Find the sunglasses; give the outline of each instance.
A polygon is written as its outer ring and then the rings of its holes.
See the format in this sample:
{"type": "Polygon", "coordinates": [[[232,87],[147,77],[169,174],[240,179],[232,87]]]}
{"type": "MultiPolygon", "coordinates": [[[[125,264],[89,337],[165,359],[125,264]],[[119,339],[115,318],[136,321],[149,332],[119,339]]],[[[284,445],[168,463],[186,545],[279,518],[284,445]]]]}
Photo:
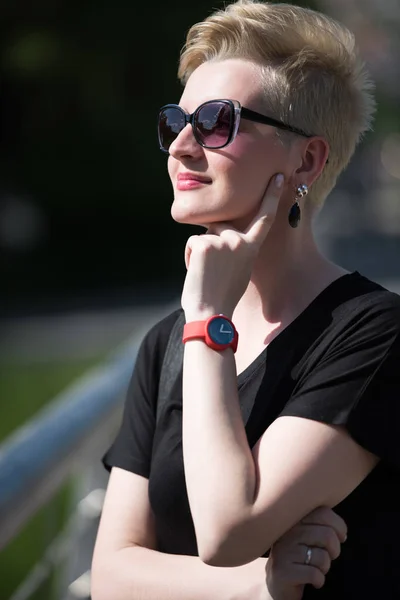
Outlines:
{"type": "Polygon", "coordinates": [[[222,99],[224,100],[211,100],[203,103],[191,114],[186,113],[181,107],[175,104],[167,104],[160,109],[158,117],[158,137],[161,150],[168,153],[171,145],[176,139],[181,131],[190,123],[192,127],[195,140],[203,147],[209,149],[219,149],[227,146],[236,138],[241,118],[255,122],[269,125],[274,127],[292,132],[305,137],[313,137],[300,129],[293,127],[282,122],[244,107],[237,101],[222,99]]]}

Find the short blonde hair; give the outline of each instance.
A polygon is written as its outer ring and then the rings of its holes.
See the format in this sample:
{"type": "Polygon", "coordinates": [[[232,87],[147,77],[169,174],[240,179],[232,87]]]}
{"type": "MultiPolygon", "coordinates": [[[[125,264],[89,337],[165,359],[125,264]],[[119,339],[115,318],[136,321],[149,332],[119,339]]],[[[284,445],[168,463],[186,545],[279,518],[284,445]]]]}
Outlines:
{"type": "Polygon", "coordinates": [[[265,107],[269,114],[310,134],[323,136],[330,145],[329,161],[322,173],[311,189],[310,198],[317,203],[323,201],[333,188],[339,175],[349,162],[359,141],[371,127],[375,104],[373,93],[373,84],[357,51],[354,36],[346,27],[324,14],[291,4],[238,0],[191,27],[181,52],[178,76],[184,86],[192,72],[201,64],[207,61],[240,58],[254,62],[261,67],[265,93],[265,107]]]}

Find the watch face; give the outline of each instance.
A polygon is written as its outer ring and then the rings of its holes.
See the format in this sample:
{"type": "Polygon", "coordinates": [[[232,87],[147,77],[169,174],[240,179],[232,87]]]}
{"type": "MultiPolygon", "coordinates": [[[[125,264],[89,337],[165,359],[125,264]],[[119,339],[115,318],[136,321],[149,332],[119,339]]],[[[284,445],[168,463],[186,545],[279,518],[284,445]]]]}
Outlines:
{"type": "Polygon", "coordinates": [[[212,341],[217,344],[223,345],[230,344],[233,340],[235,336],[234,328],[230,322],[224,317],[216,316],[218,317],[213,318],[208,325],[208,334],[212,341]]]}

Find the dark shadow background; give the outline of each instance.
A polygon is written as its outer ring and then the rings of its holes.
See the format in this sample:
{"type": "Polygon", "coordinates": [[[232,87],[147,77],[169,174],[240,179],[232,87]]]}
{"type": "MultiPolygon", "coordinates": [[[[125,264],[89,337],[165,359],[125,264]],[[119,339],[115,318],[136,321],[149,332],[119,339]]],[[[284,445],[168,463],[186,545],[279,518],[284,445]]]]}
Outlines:
{"type": "MultiPolygon", "coordinates": [[[[95,2],[88,0],[3,0],[0,7],[0,274],[2,290],[0,316],[58,311],[82,306],[132,304],[144,293],[146,298],[168,296],[178,290],[184,276],[183,247],[193,228],[175,224],[169,215],[172,193],[166,169],[166,157],[159,151],[156,136],[156,114],[160,105],[178,100],[181,90],[176,75],[179,53],[189,26],[224,4],[200,0],[196,2],[138,3],[126,0],[95,2]]],[[[339,185],[353,196],[349,218],[353,224],[352,235],[343,240],[340,226],[334,240],[329,228],[329,252],[343,264],[360,264],[368,274],[377,275],[364,249],[352,260],[354,247],[381,248],[388,244],[388,257],[399,248],[398,231],[389,233],[377,231],[376,219],[368,217],[367,202],[381,182],[379,157],[381,138],[399,128],[399,89],[382,85],[392,79],[394,73],[382,68],[391,60],[390,33],[394,20],[388,10],[371,0],[364,4],[363,21],[353,19],[361,9],[356,0],[332,2],[323,0],[304,4],[342,17],[355,29],[367,59],[378,78],[378,99],[380,104],[375,133],[369,137],[339,185]],[[382,60],[383,47],[387,61],[382,60]]],[[[329,219],[334,224],[340,200],[334,209],[327,208],[329,219]]],[[[382,260],[378,270],[389,261],[382,260]]]]}
{"type": "Polygon", "coordinates": [[[35,2],[9,0],[0,5],[1,74],[0,101],[1,134],[0,147],[0,209],[1,279],[6,293],[1,308],[3,312],[51,311],[71,304],[131,302],[142,289],[159,294],[178,284],[183,274],[182,250],[189,229],[174,223],[170,217],[171,191],[166,169],[166,157],[157,149],[156,118],[158,107],[169,101],[178,101],[181,90],[176,74],[179,52],[189,25],[209,12],[208,2],[141,4],[123,0],[100,2],[61,0],[39,0],[35,2]]]}

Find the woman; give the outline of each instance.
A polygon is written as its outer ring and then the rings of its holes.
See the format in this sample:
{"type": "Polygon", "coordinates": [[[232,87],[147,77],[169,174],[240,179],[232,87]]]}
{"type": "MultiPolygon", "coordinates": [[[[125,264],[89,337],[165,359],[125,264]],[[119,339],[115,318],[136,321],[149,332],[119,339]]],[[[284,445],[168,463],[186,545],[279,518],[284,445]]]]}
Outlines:
{"type": "MultiPolygon", "coordinates": [[[[238,1],[191,27],[180,59],[179,76],[185,88],[179,104],[162,107],[159,117],[160,148],[169,153],[168,168],[174,192],[172,215],[175,221],[205,226],[206,234],[189,238],[185,252],[187,272],[182,295],[182,307],[154,327],[145,340],[136,367],[120,433],[103,462],[113,470],[94,558],[94,583],[99,590],[107,575],[100,576],[111,544],[106,541],[114,529],[128,531],[133,544],[158,549],[151,560],[135,565],[161,575],[160,553],[183,556],[197,554],[205,568],[203,598],[222,597],[215,576],[220,584],[258,565],[273,549],[266,565],[271,597],[277,597],[273,582],[274,548],[309,514],[321,506],[333,507],[349,526],[349,537],[320,589],[307,585],[302,598],[341,599],[400,598],[397,541],[400,537],[400,454],[397,442],[399,415],[400,298],[359,274],[347,272],[321,254],[314,240],[311,223],[371,123],[374,110],[372,85],[357,54],[352,33],[325,15],[292,5],[238,1]],[[182,313],[185,323],[183,331],[184,357],[182,379],[175,384],[155,426],[157,380],[170,332],[182,313]],[[143,478],[133,484],[115,478],[116,469],[132,471],[143,478]],[[124,518],[118,522],[122,496],[126,496],[124,518]]],[[[182,559],[182,580],[187,587],[183,598],[197,598],[199,581],[182,559]]],[[[313,564],[318,554],[318,544],[307,544],[302,562],[313,564]]],[[[108,571],[115,587],[121,572],[115,566],[108,571]]],[[[157,598],[149,583],[149,593],[131,597],[157,598]]],[[[279,592],[295,598],[300,588],[279,592]]],[[[164,598],[181,598],[173,588],[164,598]]]]}

